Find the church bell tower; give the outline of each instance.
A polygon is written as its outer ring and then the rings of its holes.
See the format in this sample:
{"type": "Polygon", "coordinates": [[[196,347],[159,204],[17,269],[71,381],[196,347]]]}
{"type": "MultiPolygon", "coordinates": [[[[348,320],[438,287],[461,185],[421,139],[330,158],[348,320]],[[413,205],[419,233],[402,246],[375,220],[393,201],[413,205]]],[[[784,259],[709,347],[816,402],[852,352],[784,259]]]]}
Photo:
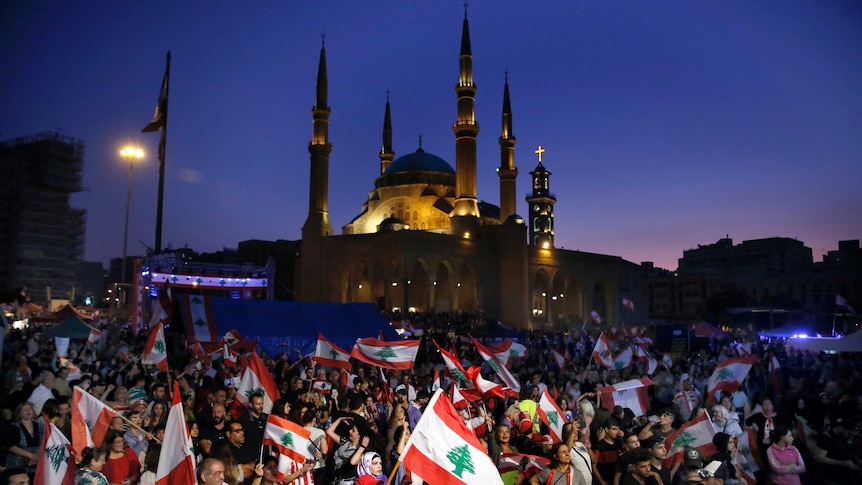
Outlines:
{"type": "Polygon", "coordinates": [[[542,165],[542,155],[546,150],[540,145],[535,152],[538,156],[538,164],[534,171],[530,172],[532,183],[532,191],[526,199],[529,209],[529,244],[548,250],[554,247],[554,228],[553,223],[556,198],[549,190],[549,180],[551,173],[542,165]]]}

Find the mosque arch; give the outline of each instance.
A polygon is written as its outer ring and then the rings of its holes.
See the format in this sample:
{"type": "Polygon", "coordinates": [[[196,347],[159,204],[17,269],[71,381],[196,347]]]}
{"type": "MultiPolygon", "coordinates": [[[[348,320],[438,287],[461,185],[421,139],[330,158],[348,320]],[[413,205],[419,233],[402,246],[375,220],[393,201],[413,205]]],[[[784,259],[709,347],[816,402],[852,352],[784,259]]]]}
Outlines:
{"type": "Polygon", "coordinates": [[[444,260],[438,264],[432,282],[431,293],[435,311],[440,312],[448,312],[457,308],[457,294],[453,289],[454,270],[450,262],[444,260]]]}
{"type": "Polygon", "coordinates": [[[548,273],[543,269],[538,269],[533,276],[531,286],[531,314],[534,323],[545,323],[549,321],[549,295],[551,282],[548,273]]]}
{"type": "Polygon", "coordinates": [[[413,262],[409,274],[405,289],[406,295],[404,304],[406,312],[413,308],[418,312],[426,312],[431,307],[430,300],[431,296],[430,291],[432,287],[428,268],[428,263],[422,257],[413,262]]]}
{"type": "Polygon", "coordinates": [[[465,263],[462,268],[460,277],[456,283],[456,292],[458,296],[458,310],[465,313],[475,314],[478,313],[479,303],[478,277],[475,268],[469,263],[465,263]]]}

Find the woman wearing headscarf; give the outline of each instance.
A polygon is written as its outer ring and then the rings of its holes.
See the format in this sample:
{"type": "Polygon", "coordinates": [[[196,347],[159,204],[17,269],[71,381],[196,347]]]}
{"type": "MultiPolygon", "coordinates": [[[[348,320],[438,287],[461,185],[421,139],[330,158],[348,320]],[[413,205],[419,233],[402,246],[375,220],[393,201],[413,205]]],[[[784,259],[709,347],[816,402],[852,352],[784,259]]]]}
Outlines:
{"type": "Polygon", "coordinates": [[[365,451],[360,458],[360,462],[357,466],[357,479],[362,476],[366,475],[370,475],[379,480],[386,480],[386,477],[383,473],[383,465],[381,457],[377,452],[371,451],[365,451]]]}

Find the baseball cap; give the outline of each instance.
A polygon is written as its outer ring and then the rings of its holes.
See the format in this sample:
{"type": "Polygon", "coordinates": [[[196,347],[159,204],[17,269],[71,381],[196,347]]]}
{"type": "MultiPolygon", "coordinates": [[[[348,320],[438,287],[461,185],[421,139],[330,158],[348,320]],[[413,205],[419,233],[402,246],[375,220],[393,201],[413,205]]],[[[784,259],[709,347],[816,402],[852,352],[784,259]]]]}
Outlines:
{"type": "Polygon", "coordinates": [[[554,440],[551,436],[546,434],[542,436],[541,440],[541,444],[544,445],[552,445],[554,444],[554,440]]]}
{"type": "Polygon", "coordinates": [[[703,465],[703,457],[700,451],[696,448],[690,447],[686,447],[684,451],[684,467],[691,469],[700,469],[703,465]]]}

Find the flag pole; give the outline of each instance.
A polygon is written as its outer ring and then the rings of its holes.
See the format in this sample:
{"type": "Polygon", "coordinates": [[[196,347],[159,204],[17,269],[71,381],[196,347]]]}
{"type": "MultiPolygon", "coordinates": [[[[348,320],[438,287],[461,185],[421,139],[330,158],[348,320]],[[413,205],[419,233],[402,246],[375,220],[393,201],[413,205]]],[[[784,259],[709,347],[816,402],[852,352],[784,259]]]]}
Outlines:
{"type": "MultiPolygon", "coordinates": [[[[155,244],[155,253],[161,253],[163,209],[165,166],[166,140],[167,126],[167,111],[168,102],[169,82],[165,86],[164,118],[162,124],[160,138],[158,155],[159,163],[159,176],[156,223],[155,244]]],[[[170,70],[171,54],[168,50],[167,57],[167,64],[165,78],[169,81],[170,75],[170,70]]]]}
{"type": "Polygon", "coordinates": [[[398,469],[401,465],[401,463],[400,459],[398,459],[395,464],[391,473],[389,477],[388,477],[385,485],[390,485],[392,481],[397,473],[398,469]]]}

